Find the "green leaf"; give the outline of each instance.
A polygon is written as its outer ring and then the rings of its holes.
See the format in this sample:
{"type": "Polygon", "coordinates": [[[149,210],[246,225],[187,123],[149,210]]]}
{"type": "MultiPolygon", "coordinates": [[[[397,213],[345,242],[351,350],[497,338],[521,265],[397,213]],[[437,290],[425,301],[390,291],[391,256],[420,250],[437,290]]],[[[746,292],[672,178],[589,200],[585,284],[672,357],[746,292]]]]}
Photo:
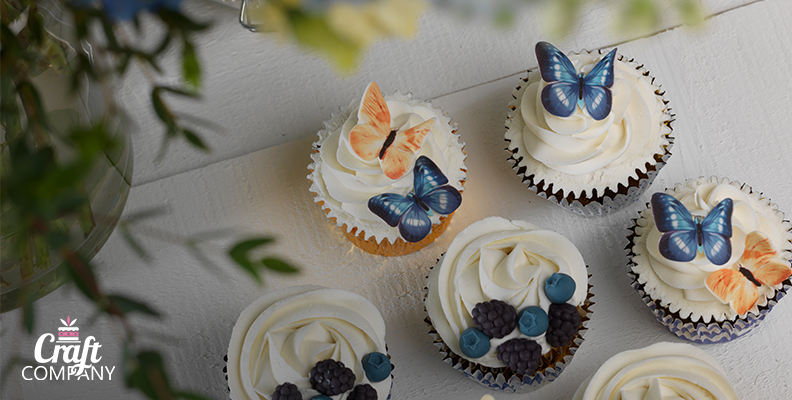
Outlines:
{"type": "Polygon", "coordinates": [[[113,305],[117,307],[125,314],[136,312],[156,317],[160,317],[160,314],[145,304],[119,295],[108,295],[107,297],[110,302],[110,305],[113,305]]]}
{"type": "Polygon", "coordinates": [[[261,262],[264,266],[274,271],[282,273],[298,273],[299,269],[280,259],[272,257],[262,258],[261,262]]]}
{"type": "Polygon", "coordinates": [[[699,0],[678,0],[676,5],[684,23],[688,25],[695,25],[700,23],[703,21],[706,14],[703,6],[699,0]]]}
{"type": "Polygon", "coordinates": [[[210,151],[209,147],[207,146],[199,136],[190,130],[184,128],[182,132],[185,137],[189,143],[190,143],[195,147],[206,152],[210,151]]]}
{"type": "Polygon", "coordinates": [[[327,58],[332,66],[341,72],[350,72],[356,68],[362,55],[362,49],[355,44],[345,40],[334,31],[330,27],[326,20],[321,16],[310,15],[301,11],[291,10],[288,14],[288,19],[294,32],[295,37],[300,45],[306,48],[317,52],[327,58]]]}
{"type": "Polygon", "coordinates": [[[132,349],[125,348],[125,358],[127,361],[125,364],[125,382],[128,387],[138,389],[145,395],[151,399],[158,400],[163,400],[170,397],[164,397],[159,395],[169,396],[173,395],[163,364],[162,356],[154,351],[142,351],[136,354],[132,354],[132,349]]]}
{"type": "Polygon", "coordinates": [[[162,99],[160,92],[165,89],[158,86],[153,89],[151,94],[152,100],[152,104],[158,117],[165,123],[168,128],[169,135],[175,133],[176,124],[174,119],[172,115],[162,99]]]}
{"type": "Polygon", "coordinates": [[[645,32],[655,27],[659,22],[659,13],[657,6],[653,0],[630,0],[629,3],[617,23],[618,29],[629,32],[645,32]]]}
{"type": "Polygon", "coordinates": [[[194,98],[200,97],[196,91],[189,91],[181,88],[168,86],[159,86],[160,90],[181,96],[189,97],[194,98]]]}
{"type": "Polygon", "coordinates": [[[263,237],[259,238],[249,239],[238,243],[232,247],[228,254],[241,268],[251,274],[256,282],[260,284],[262,280],[258,272],[257,263],[250,260],[250,252],[262,246],[274,241],[274,239],[267,237],[263,237]]]}
{"type": "Polygon", "coordinates": [[[185,40],[183,45],[182,62],[182,71],[185,84],[190,87],[196,89],[201,86],[201,68],[193,45],[190,41],[185,40]]]}

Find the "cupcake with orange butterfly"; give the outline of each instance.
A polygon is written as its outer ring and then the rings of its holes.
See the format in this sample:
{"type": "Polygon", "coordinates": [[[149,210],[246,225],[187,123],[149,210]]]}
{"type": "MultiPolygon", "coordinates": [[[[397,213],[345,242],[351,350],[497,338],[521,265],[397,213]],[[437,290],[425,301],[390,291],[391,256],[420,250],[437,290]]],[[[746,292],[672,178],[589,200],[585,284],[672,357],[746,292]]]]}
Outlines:
{"type": "Polygon", "coordinates": [[[366,89],[361,100],[356,100],[324,123],[324,129],[318,132],[319,140],[314,144],[308,179],[312,182],[310,190],[330,220],[340,227],[346,236],[354,245],[372,254],[395,256],[412,253],[430,244],[446,229],[452,215],[461,203],[463,186],[466,176],[464,145],[451,122],[441,111],[427,102],[413,99],[410,95],[395,94],[384,97],[376,83],[372,82],[366,89]]]}
{"type": "Polygon", "coordinates": [[[746,185],[724,179],[702,177],[679,184],[663,193],[655,193],[648,208],[641,212],[631,229],[628,246],[631,283],[659,321],[680,337],[700,343],[726,342],[750,332],[792,287],[790,260],[792,256],[792,226],[775,204],[746,185]]]}

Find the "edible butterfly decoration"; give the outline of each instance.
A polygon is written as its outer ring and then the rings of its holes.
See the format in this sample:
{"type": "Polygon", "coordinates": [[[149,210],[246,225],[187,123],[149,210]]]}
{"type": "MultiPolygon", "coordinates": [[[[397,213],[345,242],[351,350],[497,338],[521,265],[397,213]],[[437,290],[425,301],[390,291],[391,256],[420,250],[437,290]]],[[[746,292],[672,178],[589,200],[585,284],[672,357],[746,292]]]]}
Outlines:
{"type": "Polygon", "coordinates": [[[578,105],[586,110],[592,118],[599,121],[607,117],[612,107],[612,97],[611,88],[614,83],[614,61],[616,49],[612,50],[599,61],[588,74],[578,73],[575,67],[566,55],[550,43],[540,42],[534,47],[543,80],[549,83],[541,91],[541,101],[545,109],[553,115],[560,117],[567,117],[573,114],[578,105]]]}
{"type": "Polygon", "coordinates": [[[392,227],[397,226],[402,237],[409,242],[419,242],[428,235],[431,230],[432,223],[429,217],[435,212],[446,215],[455,211],[461,205],[461,194],[455,187],[447,185],[448,180],[433,161],[425,156],[421,156],[416,160],[413,172],[414,176],[414,190],[404,196],[393,193],[383,193],[369,199],[368,208],[392,227]]]}
{"type": "Polygon", "coordinates": [[[769,238],[760,232],[754,231],[746,236],[745,250],[741,258],[730,268],[720,269],[709,274],[705,281],[706,286],[710,292],[723,302],[729,304],[736,313],[742,315],[752,308],[758,300],[758,289],[761,285],[772,286],[778,285],[792,275],[792,269],[787,261],[779,257],[769,238]]]}
{"type": "Polygon", "coordinates": [[[733,202],[731,198],[726,198],[712,208],[706,217],[693,217],[684,205],[672,196],[665,193],[655,193],[651,200],[652,210],[656,227],[663,234],[659,242],[659,251],[661,255],[670,260],[684,262],[693,260],[697,254],[703,252],[708,260],[715,265],[724,265],[731,257],[731,244],[732,228],[731,219],[733,208],[733,202]]]}
{"type": "Polygon", "coordinates": [[[384,174],[389,178],[394,180],[403,177],[415,160],[415,153],[420,150],[427,136],[431,131],[435,123],[435,118],[430,119],[403,131],[391,128],[391,116],[387,105],[376,82],[371,82],[366,89],[358,113],[358,123],[350,132],[349,139],[351,148],[356,155],[365,161],[371,161],[378,159],[384,174]]]}

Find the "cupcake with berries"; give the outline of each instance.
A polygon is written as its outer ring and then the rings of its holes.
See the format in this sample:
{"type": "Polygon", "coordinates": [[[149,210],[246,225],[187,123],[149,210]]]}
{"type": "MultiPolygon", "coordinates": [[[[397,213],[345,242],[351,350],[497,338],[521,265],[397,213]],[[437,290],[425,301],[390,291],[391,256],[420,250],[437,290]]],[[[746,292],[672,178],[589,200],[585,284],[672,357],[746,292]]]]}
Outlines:
{"type": "Polygon", "coordinates": [[[370,400],[385,400],[390,397],[392,365],[386,353],[384,321],[375,306],[366,299],[351,292],[314,286],[299,286],[279,290],[261,297],[243,311],[234,327],[228,351],[227,376],[231,400],[299,400],[303,399],[370,400]]]}
{"type": "Polygon", "coordinates": [[[510,221],[496,216],[474,223],[458,234],[447,251],[429,274],[425,304],[432,336],[446,362],[472,379],[492,389],[512,392],[532,390],[552,381],[558,377],[582,343],[590,313],[591,297],[586,266],[580,253],[570,241],[559,234],[522,221],[510,221]]]}

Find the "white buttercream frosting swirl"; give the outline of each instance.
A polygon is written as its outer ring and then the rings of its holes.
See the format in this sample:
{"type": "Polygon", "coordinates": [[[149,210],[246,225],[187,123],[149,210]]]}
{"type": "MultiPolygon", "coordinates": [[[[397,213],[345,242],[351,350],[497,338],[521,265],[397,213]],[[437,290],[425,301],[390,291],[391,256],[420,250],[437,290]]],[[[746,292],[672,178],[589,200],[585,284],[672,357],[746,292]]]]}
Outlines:
{"type": "MultiPolygon", "coordinates": [[[[367,379],[361,361],[364,356],[372,352],[386,353],[385,340],[385,324],[379,312],[371,302],[359,295],[346,291],[315,286],[298,286],[283,289],[264,295],[246,308],[241,314],[233,330],[228,352],[228,381],[232,400],[251,400],[270,399],[277,385],[288,382],[297,385],[305,400],[320,394],[309,383],[309,372],[317,362],[327,359],[340,361],[354,372],[357,384],[370,384],[377,390],[379,399],[387,399],[390,391],[391,377],[375,384],[367,379]]],[[[346,399],[351,391],[330,398],[337,400],[346,399]]]]}
{"type": "MultiPolygon", "coordinates": [[[[574,294],[567,304],[581,306],[586,298],[588,288],[586,266],[580,253],[570,241],[559,234],[522,221],[511,221],[498,217],[491,217],[472,224],[457,235],[448,250],[429,275],[426,307],[433,326],[446,344],[454,353],[466,358],[459,347],[459,337],[465,329],[475,326],[472,320],[472,311],[478,303],[497,299],[514,306],[518,312],[529,306],[538,306],[548,312],[551,303],[544,291],[544,282],[552,273],[563,273],[571,276],[577,285],[574,294]]],[[[499,344],[519,336],[526,337],[516,330],[502,339],[490,339],[490,352],[472,361],[492,367],[505,367],[496,357],[496,349],[499,344]]],[[[547,353],[550,349],[543,335],[530,338],[542,346],[543,353],[547,353]]]]}
{"type": "MultiPolygon", "coordinates": [[[[329,211],[328,216],[336,218],[338,226],[346,225],[349,231],[356,227],[366,233],[365,240],[373,237],[379,242],[386,238],[393,244],[400,236],[397,228],[391,227],[368,209],[367,202],[373,196],[387,192],[407,195],[413,188],[413,172],[412,165],[404,177],[394,180],[385,176],[377,159],[367,162],[361,159],[352,151],[349,140],[350,131],[358,122],[357,113],[360,100],[356,100],[332,118],[318,134],[320,139],[314,144],[315,153],[311,155],[313,162],[309,167],[313,172],[307,177],[313,182],[309,191],[317,194],[315,202],[323,202],[322,207],[329,211]]],[[[416,159],[422,155],[431,159],[448,178],[450,184],[462,192],[465,178],[464,145],[450,124],[450,120],[439,109],[432,107],[431,103],[414,100],[409,96],[397,94],[385,97],[391,117],[391,127],[400,131],[408,129],[434,117],[437,121],[421,148],[415,155],[416,159]]],[[[430,218],[435,225],[440,222],[438,214],[430,218]]]]}
{"type": "MultiPolygon", "coordinates": [[[[666,136],[671,130],[664,123],[671,119],[668,110],[651,78],[641,66],[633,62],[615,60],[614,67],[613,103],[611,113],[603,120],[597,121],[579,106],[571,116],[563,118],[550,114],[541,103],[542,90],[546,84],[538,71],[529,73],[528,79],[515,93],[516,99],[511,104],[515,109],[508,114],[506,138],[510,141],[509,150],[518,149],[514,157],[535,176],[534,181],[539,182],[543,179],[565,190],[579,194],[585,190],[591,195],[591,190],[596,189],[601,196],[605,188],[617,189],[619,183],[629,187],[628,178],[634,177],[636,168],[646,173],[646,164],[655,165],[655,154],[663,155],[669,142],[666,136]]],[[[598,53],[582,53],[568,56],[578,71],[588,73],[602,57],[598,53]]]]}
{"type": "MultiPolygon", "coordinates": [[[[655,226],[651,209],[645,209],[637,223],[633,262],[633,271],[639,275],[639,282],[645,284],[644,291],[672,311],[677,312],[684,318],[691,318],[694,322],[700,319],[705,322],[731,320],[738,317],[731,307],[717,299],[705,286],[705,280],[710,273],[723,268],[731,268],[744,253],[746,236],[753,231],[759,231],[766,235],[782,256],[789,260],[791,247],[788,223],[784,223],[784,215],[775,206],[745,185],[727,180],[698,178],[679,185],[666,192],[679,200],[693,216],[706,216],[711,209],[726,198],[731,198],[734,204],[732,218],[733,235],[731,239],[732,251],[730,260],[722,265],[714,265],[701,253],[691,262],[678,262],[667,259],[659,253],[659,241],[662,235],[655,226]]],[[[749,312],[758,313],[758,307],[766,305],[769,299],[774,297],[777,288],[761,285],[759,289],[759,300],[749,312]]]]}
{"type": "Polygon", "coordinates": [[[573,400],[678,400],[682,399],[699,400],[738,400],[737,394],[727,380],[725,371],[714,358],[705,352],[689,344],[667,343],[663,342],[641,349],[622,352],[609,359],[589,378],[583,382],[575,394],[573,400]]]}

